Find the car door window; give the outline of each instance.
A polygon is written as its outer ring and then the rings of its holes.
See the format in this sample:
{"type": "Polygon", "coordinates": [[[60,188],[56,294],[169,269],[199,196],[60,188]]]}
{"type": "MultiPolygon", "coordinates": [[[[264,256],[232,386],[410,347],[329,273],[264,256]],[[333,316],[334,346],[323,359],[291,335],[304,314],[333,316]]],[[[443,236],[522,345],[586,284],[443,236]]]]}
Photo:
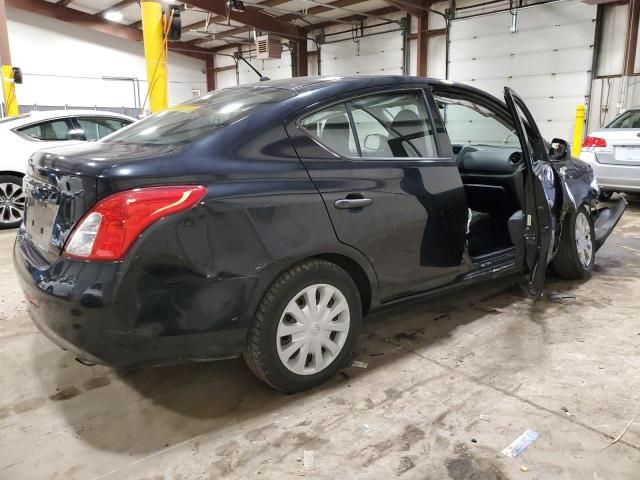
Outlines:
{"type": "Polygon", "coordinates": [[[78,117],[77,119],[79,124],[82,129],[87,140],[98,140],[122,128],[132,122],[117,118],[103,117],[78,117]]]}
{"type": "Polygon", "coordinates": [[[349,157],[354,157],[358,156],[358,151],[346,108],[344,104],[337,104],[312,114],[301,121],[301,126],[309,133],[315,137],[325,146],[331,150],[341,155],[349,157]]]}
{"type": "Polygon", "coordinates": [[[62,141],[70,139],[71,125],[67,119],[58,119],[42,122],[17,129],[20,133],[31,138],[44,141],[62,141]]]}
{"type": "Polygon", "coordinates": [[[515,129],[506,125],[496,118],[495,114],[480,105],[466,100],[445,98],[436,96],[436,100],[448,134],[453,145],[481,145],[519,147],[520,143],[515,129]]]}
{"type": "Polygon", "coordinates": [[[606,128],[640,128],[640,110],[632,110],[628,111],[611,122],[606,128]]]}
{"type": "Polygon", "coordinates": [[[437,157],[437,151],[433,128],[426,107],[423,96],[421,92],[400,92],[362,97],[354,100],[349,103],[362,157],[437,157]]]}

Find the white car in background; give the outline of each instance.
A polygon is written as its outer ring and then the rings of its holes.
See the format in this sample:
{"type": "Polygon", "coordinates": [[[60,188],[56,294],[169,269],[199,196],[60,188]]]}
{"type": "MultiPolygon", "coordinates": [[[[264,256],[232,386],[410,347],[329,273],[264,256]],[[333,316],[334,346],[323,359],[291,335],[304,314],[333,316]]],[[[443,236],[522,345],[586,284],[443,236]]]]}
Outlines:
{"type": "Polygon", "coordinates": [[[581,159],[589,163],[593,168],[597,182],[601,190],[601,198],[608,199],[614,192],[640,192],[640,107],[636,107],[621,114],[600,130],[591,133],[584,140],[580,156],[581,159]]]}
{"type": "Polygon", "coordinates": [[[25,199],[22,189],[22,178],[26,172],[27,162],[31,155],[37,151],[70,144],[99,139],[135,121],[135,119],[121,114],[91,110],[60,110],[58,111],[37,111],[18,116],[0,119],[0,144],[2,148],[2,155],[0,159],[0,229],[17,227],[22,220],[25,207],[25,199]]]}

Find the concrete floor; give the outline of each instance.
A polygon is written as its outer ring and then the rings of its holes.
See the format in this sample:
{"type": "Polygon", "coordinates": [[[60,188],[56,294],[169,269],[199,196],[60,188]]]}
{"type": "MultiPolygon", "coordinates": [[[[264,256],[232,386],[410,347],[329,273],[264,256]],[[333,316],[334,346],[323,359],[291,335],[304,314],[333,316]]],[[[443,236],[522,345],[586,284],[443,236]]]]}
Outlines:
{"type": "Polygon", "coordinates": [[[368,363],[368,369],[352,367],[324,387],[308,393],[285,396],[271,390],[252,377],[240,360],[121,373],[102,367],[83,367],[39,333],[27,317],[24,300],[16,284],[10,254],[14,232],[0,233],[0,479],[126,479],[169,480],[236,478],[377,478],[478,480],[533,479],[619,480],[640,478],[640,418],[615,445],[607,447],[639,411],[640,394],[640,210],[636,202],[598,256],[593,279],[581,284],[549,280],[548,291],[569,292],[576,297],[559,303],[543,299],[534,305],[515,289],[493,285],[429,302],[403,307],[372,318],[360,340],[358,359],[368,363]],[[541,433],[539,439],[514,460],[500,452],[527,428],[541,433]]]}

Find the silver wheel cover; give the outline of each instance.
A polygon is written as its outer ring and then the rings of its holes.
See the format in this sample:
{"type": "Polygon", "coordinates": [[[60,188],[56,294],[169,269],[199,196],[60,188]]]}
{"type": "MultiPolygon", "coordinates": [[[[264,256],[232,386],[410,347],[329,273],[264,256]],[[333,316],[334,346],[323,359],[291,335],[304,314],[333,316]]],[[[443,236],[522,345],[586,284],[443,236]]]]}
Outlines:
{"type": "Polygon", "coordinates": [[[593,253],[593,242],[589,222],[584,212],[581,211],[577,213],[575,224],[575,235],[576,247],[580,262],[584,268],[588,269],[591,264],[593,253]]]}
{"type": "Polygon", "coordinates": [[[329,366],[341,352],[347,339],[350,326],[350,314],[348,302],[340,290],[329,284],[315,284],[305,288],[296,294],[287,305],[279,321],[276,334],[277,351],[282,364],[290,371],[299,375],[312,375],[320,372],[329,366]]]}
{"type": "Polygon", "coordinates": [[[14,183],[0,183],[0,224],[12,224],[15,222],[22,221],[24,214],[26,200],[23,191],[22,186],[14,183]]]}

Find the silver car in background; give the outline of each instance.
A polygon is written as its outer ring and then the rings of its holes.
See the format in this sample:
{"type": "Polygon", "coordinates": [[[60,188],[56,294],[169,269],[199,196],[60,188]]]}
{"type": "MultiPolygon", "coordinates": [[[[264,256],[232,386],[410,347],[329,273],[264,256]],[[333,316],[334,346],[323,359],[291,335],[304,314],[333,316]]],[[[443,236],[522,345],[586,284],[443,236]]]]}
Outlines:
{"type": "Polygon", "coordinates": [[[607,199],[615,192],[640,192],[640,107],[636,107],[621,114],[612,120],[609,124],[597,131],[591,133],[585,138],[580,155],[581,159],[589,163],[592,167],[603,198],[607,199]]]}

